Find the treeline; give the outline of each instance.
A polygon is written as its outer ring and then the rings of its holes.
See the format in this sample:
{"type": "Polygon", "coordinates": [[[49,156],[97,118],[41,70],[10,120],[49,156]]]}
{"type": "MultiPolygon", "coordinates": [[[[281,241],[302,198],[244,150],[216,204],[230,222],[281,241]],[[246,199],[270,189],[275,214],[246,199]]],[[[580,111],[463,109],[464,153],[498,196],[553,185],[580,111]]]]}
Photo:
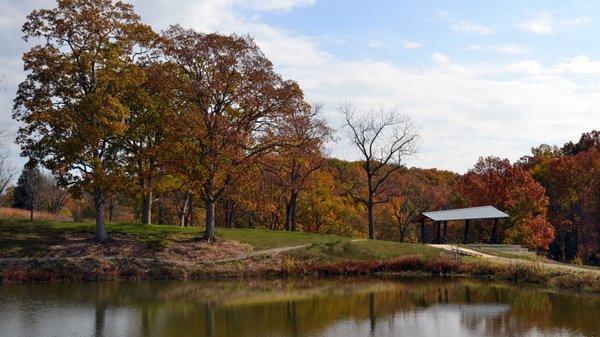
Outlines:
{"type": "MultiPolygon", "coordinates": [[[[589,145],[583,140],[560,149],[543,146],[516,163],[492,157],[483,158],[465,175],[432,169],[405,168],[404,159],[415,152],[418,135],[412,121],[396,111],[371,110],[361,111],[347,105],[339,108],[347,123],[341,134],[335,134],[321,117],[319,104],[308,103],[296,82],[281,77],[249,36],[206,34],[174,25],[159,34],[143,23],[129,4],[107,0],[58,0],[56,8],[32,11],[23,27],[24,39],[40,42],[22,56],[27,78],[20,84],[12,115],[22,125],[17,138],[24,156],[31,159],[22,177],[41,165],[52,173],[45,178],[47,186],[69,190],[67,207],[95,217],[97,240],[106,240],[105,217],[112,218],[117,205],[126,206],[139,222],[205,227],[204,240],[215,240],[215,226],[305,231],[404,241],[431,241],[432,227],[422,236],[415,223],[422,211],[459,207],[493,205],[512,216],[500,222],[472,222],[468,242],[517,243],[549,252],[557,259],[598,263],[600,208],[596,203],[596,144],[589,145]],[[349,140],[362,159],[353,163],[326,157],[325,145],[342,137],[349,140]]],[[[446,240],[460,242],[464,237],[463,223],[449,223],[446,240]]],[[[25,184],[20,179],[15,188],[8,190],[14,205],[25,184]]],[[[37,209],[31,201],[25,208],[37,209]]]]}
{"type": "Polygon", "coordinates": [[[569,142],[561,147],[544,144],[532,149],[531,155],[525,156],[517,163],[527,169],[535,180],[543,186],[549,201],[548,206],[548,218],[554,228],[555,238],[549,246],[549,255],[554,259],[565,261],[581,261],[585,263],[600,264],[600,132],[596,130],[583,134],[577,143],[569,142]]]}

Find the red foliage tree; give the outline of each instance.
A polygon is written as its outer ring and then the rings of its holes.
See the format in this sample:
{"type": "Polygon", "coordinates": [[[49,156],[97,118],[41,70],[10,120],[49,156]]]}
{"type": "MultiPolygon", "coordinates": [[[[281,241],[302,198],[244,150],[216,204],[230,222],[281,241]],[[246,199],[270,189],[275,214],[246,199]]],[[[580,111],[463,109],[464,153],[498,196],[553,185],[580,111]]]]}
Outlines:
{"type": "Polygon", "coordinates": [[[490,243],[519,243],[531,248],[547,248],[554,237],[554,231],[546,216],[549,202],[543,187],[532,178],[528,171],[519,165],[512,165],[508,160],[495,157],[487,157],[479,160],[473,169],[459,179],[458,192],[473,206],[491,205],[509,213],[510,219],[494,222],[489,231],[490,243]]]}

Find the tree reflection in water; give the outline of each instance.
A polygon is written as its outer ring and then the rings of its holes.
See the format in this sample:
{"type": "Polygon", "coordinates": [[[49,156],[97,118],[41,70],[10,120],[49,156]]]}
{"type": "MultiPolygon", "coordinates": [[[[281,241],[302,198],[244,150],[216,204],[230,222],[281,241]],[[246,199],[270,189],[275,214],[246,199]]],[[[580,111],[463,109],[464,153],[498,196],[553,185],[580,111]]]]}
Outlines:
{"type": "Polygon", "coordinates": [[[47,336],[81,335],[86,336],[204,336],[211,337],[240,336],[244,337],[265,336],[298,337],[307,336],[453,336],[469,335],[480,336],[519,336],[527,334],[534,336],[600,336],[600,297],[588,294],[554,293],[533,287],[465,280],[423,279],[413,280],[354,278],[333,279],[267,280],[114,283],[61,284],[43,285],[1,285],[0,290],[0,336],[26,335],[47,336]]]}

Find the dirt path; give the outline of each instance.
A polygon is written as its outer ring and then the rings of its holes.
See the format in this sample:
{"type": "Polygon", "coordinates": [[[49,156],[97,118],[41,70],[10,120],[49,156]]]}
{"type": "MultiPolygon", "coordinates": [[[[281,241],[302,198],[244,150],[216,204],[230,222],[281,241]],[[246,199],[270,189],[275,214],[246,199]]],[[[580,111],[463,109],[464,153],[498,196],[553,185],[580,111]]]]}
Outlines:
{"type": "Polygon", "coordinates": [[[253,251],[235,258],[231,258],[218,260],[209,262],[211,264],[231,262],[239,261],[247,259],[252,257],[266,255],[271,256],[277,255],[283,252],[303,248],[308,246],[311,244],[305,244],[301,245],[292,246],[284,247],[279,247],[265,250],[253,251]]]}
{"type": "MultiPolygon", "coordinates": [[[[240,261],[246,259],[257,256],[261,256],[265,255],[269,256],[273,256],[289,251],[306,247],[312,244],[308,244],[298,245],[294,246],[280,247],[263,250],[253,251],[235,258],[231,258],[214,261],[209,263],[219,263],[240,261]]],[[[349,242],[356,242],[363,241],[366,239],[353,239],[349,242]]]]}
{"type": "Polygon", "coordinates": [[[474,256],[509,263],[517,263],[537,265],[541,265],[548,268],[559,269],[571,271],[576,272],[584,272],[591,273],[600,274],[600,270],[569,265],[557,263],[545,262],[538,262],[526,260],[525,259],[509,258],[502,257],[484,253],[474,250],[462,247],[456,245],[446,244],[428,244],[430,246],[446,250],[452,252],[458,251],[465,255],[474,256]]]}

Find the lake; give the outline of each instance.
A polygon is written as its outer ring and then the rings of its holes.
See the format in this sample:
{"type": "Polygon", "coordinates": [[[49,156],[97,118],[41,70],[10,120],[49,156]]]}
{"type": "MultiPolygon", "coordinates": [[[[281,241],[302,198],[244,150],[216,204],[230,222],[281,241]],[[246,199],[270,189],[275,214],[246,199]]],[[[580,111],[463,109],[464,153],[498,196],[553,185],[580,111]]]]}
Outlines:
{"type": "Polygon", "coordinates": [[[552,292],[533,286],[471,280],[376,278],[335,278],[330,279],[197,281],[118,282],[10,285],[0,285],[0,336],[195,336],[268,337],[324,336],[331,337],[382,336],[600,336],[600,295],[552,292]]]}

